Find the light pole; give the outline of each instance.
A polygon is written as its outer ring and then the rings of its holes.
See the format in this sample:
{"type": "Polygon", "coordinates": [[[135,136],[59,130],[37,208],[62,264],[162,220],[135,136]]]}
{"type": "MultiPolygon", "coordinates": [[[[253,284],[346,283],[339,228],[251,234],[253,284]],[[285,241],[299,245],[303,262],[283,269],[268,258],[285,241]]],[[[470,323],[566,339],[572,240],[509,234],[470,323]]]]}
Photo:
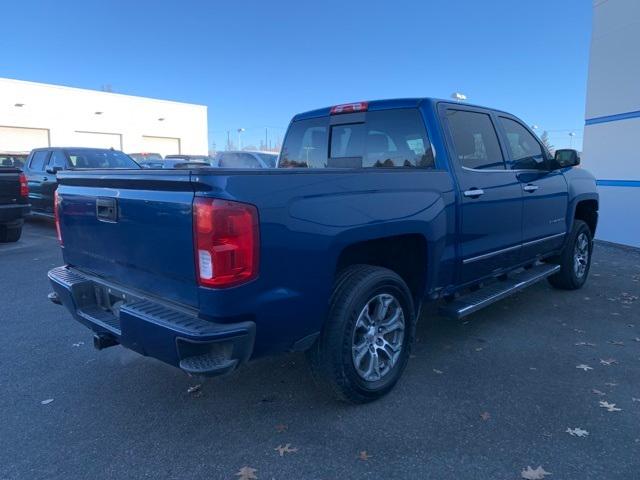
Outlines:
{"type": "Polygon", "coordinates": [[[239,128],[237,129],[238,135],[238,150],[242,150],[241,139],[241,133],[245,131],[245,129],[243,128],[239,128]]]}
{"type": "Polygon", "coordinates": [[[455,92],[451,94],[451,98],[452,98],[457,101],[460,102],[467,100],[467,96],[464,94],[460,92],[455,92]]]}
{"type": "Polygon", "coordinates": [[[537,124],[533,124],[532,126],[531,124],[531,128],[535,131],[536,131],[540,128],[539,127],[537,124]]]}
{"type": "Polygon", "coordinates": [[[569,134],[568,134],[570,138],[570,148],[572,148],[573,138],[576,135],[575,132],[569,132],[569,134]]]}

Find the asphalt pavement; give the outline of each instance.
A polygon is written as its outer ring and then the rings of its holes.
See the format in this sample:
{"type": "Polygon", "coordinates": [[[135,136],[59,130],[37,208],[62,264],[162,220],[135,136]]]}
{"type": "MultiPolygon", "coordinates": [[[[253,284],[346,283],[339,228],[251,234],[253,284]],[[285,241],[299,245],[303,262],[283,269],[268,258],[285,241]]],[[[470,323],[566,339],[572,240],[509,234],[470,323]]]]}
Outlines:
{"type": "Polygon", "coordinates": [[[436,316],[432,308],[426,310],[418,327],[418,341],[404,376],[390,396],[369,405],[351,406],[337,403],[314,386],[302,354],[292,354],[255,361],[228,377],[203,380],[118,347],[96,352],[89,331],[74,321],[64,308],[49,303],[47,270],[63,263],[51,221],[30,220],[19,244],[0,244],[0,479],[424,479],[520,479],[523,469],[540,467],[551,474],[547,479],[640,479],[640,251],[597,243],[590,280],[581,291],[556,291],[544,282],[458,322],[436,316]]]}

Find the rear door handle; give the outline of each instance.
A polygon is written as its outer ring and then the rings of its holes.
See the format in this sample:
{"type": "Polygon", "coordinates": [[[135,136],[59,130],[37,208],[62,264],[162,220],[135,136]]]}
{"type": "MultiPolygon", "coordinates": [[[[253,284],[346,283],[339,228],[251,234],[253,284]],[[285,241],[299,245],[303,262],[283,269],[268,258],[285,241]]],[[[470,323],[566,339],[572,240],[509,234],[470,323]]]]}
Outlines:
{"type": "Polygon", "coordinates": [[[539,186],[531,184],[530,184],[523,186],[523,190],[527,192],[533,192],[539,189],[539,186]]]}
{"type": "Polygon", "coordinates": [[[472,188],[472,189],[464,191],[463,194],[465,197],[476,198],[477,198],[484,194],[484,190],[476,188],[472,188]]]}

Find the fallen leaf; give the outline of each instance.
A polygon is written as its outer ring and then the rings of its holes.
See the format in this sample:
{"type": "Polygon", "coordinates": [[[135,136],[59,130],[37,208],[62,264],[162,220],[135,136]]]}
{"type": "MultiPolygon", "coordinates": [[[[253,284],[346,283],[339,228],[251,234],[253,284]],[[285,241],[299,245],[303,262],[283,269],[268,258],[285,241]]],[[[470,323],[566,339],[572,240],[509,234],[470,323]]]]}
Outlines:
{"type": "Polygon", "coordinates": [[[575,346],[588,346],[595,347],[596,345],[596,344],[589,342],[579,342],[575,343],[575,346]]]}
{"type": "Polygon", "coordinates": [[[481,351],[485,348],[481,347],[478,347],[474,349],[476,350],[474,351],[479,352],[481,351]]]}
{"type": "Polygon", "coordinates": [[[636,342],[640,342],[640,337],[635,337],[633,340],[636,342]]]}
{"type": "Polygon", "coordinates": [[[443,374],[443,371],[439,370],[434,368],[433,371],[434,373],[439,374],[443,374]]]}
{"type": "Polygon", "coordinates": [[[606,382],[605,385],[610,387],[614,387],[619,385],[618,383],[608,382],[606,382]]]}
{"type": "Polygon", "coordinates": [[[276,431],[280,433],[284,432],[288,430],[288,426],[284,424],[279,424],[275,426],[276,431]]]}
{"type": "Polygon", "coordinates": [[[613,359],[614,358],[610,358],[608,359],[600,359],[600,364],[607,366],[609,366],[613,364],[617,364],[618,363],[617,360],[613,359]]]}
{"type": "Polygon", "coordinates": [[[234,475],[239,477],[239,480],[255,480],[259,478],[254,474],[258,471],[256,469],[246,466],[244,466],[234,475]]]}
{"type": "Polygon", "coordinates": [[[572,436],[583,437],[589,436],[589,432],[578,427],[576,428],[572,428],[574,429],[568,428],[566,429],[566,433],[568,433],[572,436]]]}
{"type": "Polygon", "coordinates": [[[592,393],[598,395],[603,396],[607,394],[597,389],[592,389],[592,393]]]}
{"type": "Polygon", "coordinates": [[[201,389],[201,384],[198,384],[191,386],[187,389],[187,393],[191,394],[199,392],[201,389]]]}
{"type": "Polygon", "coordinates": [[[584,364],[581,364],[575,367],[578,369],[581,369],[585,371],[592,370],[593,370],[593,368],[589,366],[584,364]]]}
{"type": "Polygon", "coordinates": [[[84,342],[80,341],[81,342],[73,343],[72,346],[75,347],[81,347],[79,346],[84,345],[84,342]]]}
{"type": "Polygon", "coordinates": [[[280,457],[283,457],[285,453],[294,453],[298,451],[298,449],[296,448],[292,448],[290,443],[288,443],[283,446],[284,445],[280,445],[274,449],[278,452],[280,457]]]}
{"type": "Polygon", "coordinates": [[[485,421],[489,420],[491,416],[490,415],[488,412],[484,412],[480,414],[481,419],[485,421]]]}
{"type": "Polygon", "coordinates": [[[546,471],[540,466],[533,470],[529,465],[526,470],[522,470],[521,477],[526,480],[542,480],[546,476],[552,474],[546,471]]]}
{"type": "Polygon", "coordinates": [[[611,340],[607,342],[607,343],[618,346],[624,346],[624,342],[620,341],[611,340]]]}
{"type": "Polygon", "coordinates": [[[360,451],[358,455],[358,459],[362,461],[366,461],[371,458],[373,457],[366,452],[368,451],[360,451]]]}
{"type": "Polygon", "coordinates": [[[600,401],[599,403],[600,407],[607,409],[607,411],[612,412],[621,411],[622,409],[616,407],[615,404],[612,404],[605,401],[600,401]]]}
{"type": "Polygon", "coordinates": [[[535,367],[529,367],[529,370],[533,371],[537,371],[537,368],[535,367]]]}
{"type": "Polygon", "coordinates": [[[53,402],[55,400],[52,398],[48,398],[50,399],[46,399],[42,401],[41,402],[42,405],[47,405],[53,402]]]}
{"type": "Polygon", "coordinates": [[[632,402],[640,402],[640,398],[632,397],[632,402]]]}
{"type": "Polygon", "coordinates": [[[577,333],[584,334],[582,333],[586,333],[586,331],[581,329],[574,328],[573,330],[577,333]]]}

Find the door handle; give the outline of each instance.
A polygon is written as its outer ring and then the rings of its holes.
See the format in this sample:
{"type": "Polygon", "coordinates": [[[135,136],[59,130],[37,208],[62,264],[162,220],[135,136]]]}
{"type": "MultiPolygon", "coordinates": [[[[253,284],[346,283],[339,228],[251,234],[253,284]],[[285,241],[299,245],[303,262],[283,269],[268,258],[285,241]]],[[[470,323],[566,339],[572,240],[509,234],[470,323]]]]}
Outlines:
{"type": "Polygon", "coordinates": [[[523,190],[530,193],[535,191],[539,189],[539,186],[531,184],[530,184],[523,186],[523,190]]]}
{"type": "Polygon", "coordinates": [[[477,198],[484,194],[484,190],[476,188],[472,188],[472,189],[464,191],[463,194],[465,197],[476,198],[477,198]]]}

